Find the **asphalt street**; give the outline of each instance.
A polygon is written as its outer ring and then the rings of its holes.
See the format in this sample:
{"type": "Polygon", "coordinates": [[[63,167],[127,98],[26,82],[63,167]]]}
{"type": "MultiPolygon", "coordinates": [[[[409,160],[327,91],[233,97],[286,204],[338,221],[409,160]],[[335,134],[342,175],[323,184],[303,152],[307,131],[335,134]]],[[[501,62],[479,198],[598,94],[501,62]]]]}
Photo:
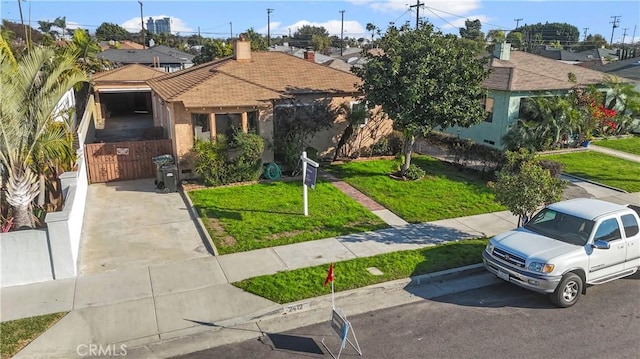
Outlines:
{"type": "MultiPolygon", "coordinates": [[[[638,358],[640,351],[640,272],[632,276],[602,285],[591,287],[575,306],[564,309],[554,307],[545,296],[536,294],[507,283],[502,283],[456,294],[368,313],[348,318],[352,324],[364,358],[607,358],[638,358]]],[[[236,344],[223,346],[178,357],[183,359],[216,358],[323,358],[331,357],[322,344],[323,337],[331,350],[336,354],[340,344],[338,336],[328,322],[279,333],[256,333],[255,339],[236,344]]],[[[357,352],[347,344],[342,353],[341,358],[359,358],[357,352]]],[[[416,287],[412,294],[420,296],[420,287],[416,287]]]]}

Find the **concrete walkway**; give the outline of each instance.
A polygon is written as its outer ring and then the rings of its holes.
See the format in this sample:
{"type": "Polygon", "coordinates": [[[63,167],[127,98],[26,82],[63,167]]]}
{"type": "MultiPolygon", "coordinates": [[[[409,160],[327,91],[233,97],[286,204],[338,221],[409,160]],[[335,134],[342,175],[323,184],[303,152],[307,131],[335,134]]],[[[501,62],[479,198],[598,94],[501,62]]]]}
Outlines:
{"type": "Polygon", "coordinates": [[[640,163],[640,156],[633,154],[625,152],[615,150],[604,147],[598,146],[591,143],[588,148],[590,150],[621,158],[640,163]]]}
{"type": "MultiPolygon", "coordinates": [[[[494,235],[516,227],[517,218],[507,211],[417,224],[408,224],[344,182],[330,178],[336,186],[387,221],[392,227],[381,230],[220,256],[197,256],[146,262],[135,261],[135,266],[113,266],[111,272],[90,272],[77,278],[5,288],[1,292],[0,320],[4,321],[62,311],[71,312],[19,353],[16,358],[66,358],[79,357],[78,346],[96,344],[118,348],[125,344],[132,357],[167,357],[207,348],[214,342],[220,345],[254,335],[253,329],[225,331],[211,330],[237,325],[253,328],[256,322],[268,317],[283,320],[288,316],[295,319],[287,320],[289,328],[312,324],[310,317],[290,316],[296,310],[327,306],[330,301],[328,297],[315,298],[299,303],[280,305],[243,291],[229,284],[240,280],[285,270],[321,265],[354,258],[423,247],[460,239],[494,235]],[[148,350],[153,347],[164,347],[166,352],[151,355],[148,350]],[[171,343],[183,343],[177,347],[171,343]]],[[[373,300],[387,284],[341,294],[346,300],[360,298],[351,305],[352,314],[381,308],[380,300],[373,300]]],[[[633,203],[640,205],[640,193],[597,192],[593,189],[584,189],[593,196],[620,204],[633,203]]],[[[491,283],[493,277],[484,275],[481,279],[473,278],[472,283],[491,283]]],[[[461,290],[459,284],[451,283],[453,290],[461,290]]],[[[442,293],[440,289],[434,289],[434,293],[442,293]]],[[[109,224],[116,227],[117,221],[109,224]]]]}

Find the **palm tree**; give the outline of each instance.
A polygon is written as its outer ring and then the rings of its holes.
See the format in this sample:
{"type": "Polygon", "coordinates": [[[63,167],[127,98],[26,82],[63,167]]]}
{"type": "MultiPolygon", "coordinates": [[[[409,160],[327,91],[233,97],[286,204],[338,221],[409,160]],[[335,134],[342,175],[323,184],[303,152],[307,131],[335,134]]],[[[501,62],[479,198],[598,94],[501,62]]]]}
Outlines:
{"type": "Polygon", "coordinates": [[[0,163],[3,177],[6,181],[6,199],[12,210],[14,228],[28,227],[33,228],[35,223],[32,213],[32,203],[42,189],[38,181],[45,176],[46,166],[53,160],[73,155],[68,139],[66,127],[53,122],[59,115],[57,105],[66,92],[79,82],[88,81],[88,76],[76,66],[75,58],[71,52],[65,52],[56,56],[54,49],[46,47],[37,47],[32,49],[15,64],[5,51],[0,52],[0,81],[3,85],[3,89],[0,93],[0,163]]]}

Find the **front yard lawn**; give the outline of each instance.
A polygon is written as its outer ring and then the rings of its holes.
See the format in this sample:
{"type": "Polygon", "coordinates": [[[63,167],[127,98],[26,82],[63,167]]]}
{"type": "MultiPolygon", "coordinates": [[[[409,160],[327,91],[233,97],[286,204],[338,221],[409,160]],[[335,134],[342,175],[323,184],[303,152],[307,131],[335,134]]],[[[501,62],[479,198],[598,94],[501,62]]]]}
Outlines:
{"type": "MultiPolygon", "coordinates": [[[[445,270],[482,262],[482,253],[487,243],[487,239],[472,239],[428,247],[421,249],[395,252],[360,258],[334,263],[334,290],[338,292],[403,278],[445,270]],[[383,275],[373,275],[366,268],[375,267],[381,271],[383,275]]],[[[330,293],[330,286],[323,286],[329,266],[329,264],[319,266],[304,268],[251,278],[232,284],[242,289],[281,304],[297,301],[330,293]]]]}
{"type": "Polygon", "coordinates": [[[599,140],[594,143],[595,145],[629,153],[640,155],[640,136],[636,135],[637,136],[632,137],[617,139],[609,139],[599,140]]]}
{"type": "Polygon", "coordinates": [[[302,181],[288,182],[280,182],[199,190],[187,192],[201,217],[220,254],[225,254],[338,236],[353,233],[375,230],[388,227],[381,219],[329,183],[319,180],[314,190],[308,189],[309,216],[305,217],[303,213],[302,181]]]}
{"type": "Polygon", "coordinates": [[[48,329],[68,313],[65,312],[57,313],[27,318],[4,322],[0,323],[0,341],[1,345],[0,354],[0,358],[9,358],[13,356],[28,344],[48,329]]]}
{"type": "Polygon", "coordinates": [[[543,157],[564,164],[564,172],[568,174],[573,175],[601,183],[630,192],[635,192],[640,191],[640,163],[635,162],[592,151],[586,152],[577,152],[564,154],[548,155],[543,157]]]}
{"type": "Polygon", "coordinates": [[[397,171],[400,163],[398,160],[386,159],[366,161],[354,161],[343,164],[330,166],[328,170],[399,216],[411,223],[418,223],[506,210],[507,209],[495,201],[493,192],[486,185],[486,180],[480,178],[477,173],[467,170],[462,170],[451,164],[426,156],[419,155],[412,158],[412,163],[427,171],[427,177],[417,181],[403,181],[391,178],[389,174],[397,171]]]}

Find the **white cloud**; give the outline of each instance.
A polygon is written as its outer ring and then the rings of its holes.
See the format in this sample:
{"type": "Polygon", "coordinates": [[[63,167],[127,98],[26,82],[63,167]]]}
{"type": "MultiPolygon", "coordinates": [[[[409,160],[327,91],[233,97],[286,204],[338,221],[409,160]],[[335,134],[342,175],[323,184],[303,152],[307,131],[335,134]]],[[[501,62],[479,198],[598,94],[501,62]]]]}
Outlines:
{"type": "MultiPolygon", "coordinates": [[[[180,33],[183,35],[188,35],[194,32],[193,28],[188,27],[185,22],[178,18],[170,16],[164,15],[158,15],[154,16],[144,16],[145,29],[146,27],[146,23],[149,17],[151,17],[155,20],[160,19],[167,17],[171,18],[171,29],[173,34],[180,33]]],[[[119,25],[131,32],[139,32],[141,29],[141,21],[139,17],[138,17],[127,20],[119,25]]]]}
{"type": "MultiPolygon", "coordinates": [[[[342,21],[340,20],[331,20],[323,22],[312,22],[305,20],[300,20],[293,24],[285,26],[283,26],[281,22],[271,23],[271,34],[284,35],[284,34],[288,35],[289,31],[293,35],[298,29],[306,25],[318,27],[324,27],[330,35],[335,35],[339,36],[341,31],[342,21]]],[[[345,20],[343,24],[344,34],[345,37],[361,37],[367,33],[364,27],[357,21],[349,20],[345,20]]],[[[266,26],[257,30],[256,31],[262,34],[267,34],[267,28],[266,26]]]]}

